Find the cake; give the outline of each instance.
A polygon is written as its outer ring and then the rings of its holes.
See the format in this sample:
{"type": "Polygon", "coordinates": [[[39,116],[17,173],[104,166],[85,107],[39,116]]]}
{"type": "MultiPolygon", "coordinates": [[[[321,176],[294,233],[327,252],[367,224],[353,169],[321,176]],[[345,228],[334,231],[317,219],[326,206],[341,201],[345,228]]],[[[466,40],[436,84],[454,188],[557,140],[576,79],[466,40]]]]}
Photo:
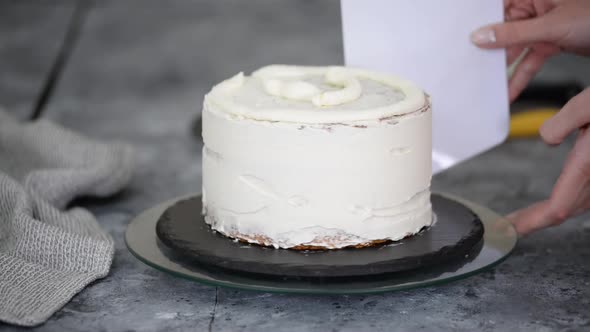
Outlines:
{"type": "Polygon", "coordinates": [[[361,247],[400,239],[415,234],[433,223],[430,195],[431,167],[431,103],[424,91],[411,82],[390,75],[349,67],[315,67],[272,65],[260,69],[247,76],[241,73],[218,84],[205,96],[202,116],[203,134],[203,178],[202,197],[204,218],[212,229],[234,239],[277,248],[306,249],[361,247]]]}

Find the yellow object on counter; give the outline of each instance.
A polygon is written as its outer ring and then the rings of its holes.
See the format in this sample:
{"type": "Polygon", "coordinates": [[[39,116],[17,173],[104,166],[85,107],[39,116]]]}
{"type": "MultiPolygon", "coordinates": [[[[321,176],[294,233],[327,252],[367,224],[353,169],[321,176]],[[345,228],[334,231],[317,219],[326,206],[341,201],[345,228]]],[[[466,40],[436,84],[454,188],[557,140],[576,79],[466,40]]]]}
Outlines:
{"type": "Polygon", "coordinates": [[[534,137],[539,135],[539,130],[545,121],[557,113],[560,110],[557,108],[539,108],[515,113],[511,115],[509,137],[512,138],[517,138],[534,137]]]}

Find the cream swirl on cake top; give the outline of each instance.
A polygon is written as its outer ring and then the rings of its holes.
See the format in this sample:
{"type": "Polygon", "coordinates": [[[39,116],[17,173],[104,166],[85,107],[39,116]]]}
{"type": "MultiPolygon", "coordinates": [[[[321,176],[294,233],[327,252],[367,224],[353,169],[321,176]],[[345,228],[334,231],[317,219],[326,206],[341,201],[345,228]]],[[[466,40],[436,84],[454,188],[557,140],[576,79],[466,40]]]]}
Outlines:
{"type": "Polygon", "coordinates": [[[362,121],[380,119],[414,112],[426,103],[423,91],[410,82],[388,75],[384,75],[359,69],[334,66],[330,67],[310,67],[276,65],[263,68],[246,77],[241,73],[217,85],[207,96],[205,102],[217,110],[233,115],[255,120],[317,124],[362,121]]]}
{"type": "Polygon", "coordinates": [[[358,79],[351,73],[347,69],[334,67],[329,69],[325,75],[325,82],[331,85],[343,87],[341,90],[332,90],[322,91],[311,83],[301,80],[283,80],[276,78],[271,78],[263,79],[264,90],[269,94],[275,96],[295,100],[310,101],[316,106],[321,107],[338,105],[350,102],[360,98],[362,91],[362,87],[358,79]]]}

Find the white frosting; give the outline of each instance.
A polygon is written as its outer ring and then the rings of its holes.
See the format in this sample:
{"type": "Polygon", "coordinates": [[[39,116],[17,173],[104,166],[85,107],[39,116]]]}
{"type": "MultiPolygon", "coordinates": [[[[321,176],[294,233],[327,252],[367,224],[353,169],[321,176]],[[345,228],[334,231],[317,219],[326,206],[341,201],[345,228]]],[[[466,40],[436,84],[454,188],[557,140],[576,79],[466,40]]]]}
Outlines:
{"type": "Polygon", "coordinates": [[[205,107],[221,112],[255,120],[261,120],[313,124],[371,120],[410,113],[423,106],[425,102],[424,92],[410,82],[391,76],[353,68],[333,67],[304,67],[275,65],[262,68],[246,79],[241,73],[215,86],[205,98],[205,107]]]}
{"type": "Polygon", "coordinates": [[[325,82],[337,86],[341,86],[342,90],[330,91],[322,91],[317,87],[311,83],[300,80],[283,80],[274,78],[272,79],[263,79],[262,82],[264,89],[269,95],[293,100],[310,101],[316,106],[322,107],[339,105],[353,101],[359,98],[362,92],[362,87],[358,79],[347,70],[339,67],[335,67],[328,70],[325,75],[325,82]]]}
{"type": "Polygon", "coordinates": [[[362,90],[361,84],[357,78],[347,70],[340,68],[332,68],[327,71],[325,78],[327,83],[343,87],[342,90],[336,91],[328,91],[320,93],[312,98],[312,103],[316,106],[334,106],[350,102],[356,100],[361,96],[362,90]]]}
{"type": "Polygon", "coordinates": [[[432,223],[429,188],[431,175],[431,114],[429,102],[422,91],[407,82],[387,76],[354,69],[319,67],[270,66],[261,69],[248,78],[240,74],[216,86],[206,97],[203,113],[203,199],[207,222],[222,233],[265,237],[276,247],[288,248],[299,245],[315,245],[336,248],[385,239],[398,240],[432,223]],[[326,101],[317,107],[313,102],[314,98],[326,101]]]}
{"type": "Polygon", "coordinates": [[[310,83],[301,81],[286,82],[278,79],[267,79],[263,81],[263,85],[266,92],[271,95],[294,100],[310,101],[322,92],[317,87],[310,83]]]}

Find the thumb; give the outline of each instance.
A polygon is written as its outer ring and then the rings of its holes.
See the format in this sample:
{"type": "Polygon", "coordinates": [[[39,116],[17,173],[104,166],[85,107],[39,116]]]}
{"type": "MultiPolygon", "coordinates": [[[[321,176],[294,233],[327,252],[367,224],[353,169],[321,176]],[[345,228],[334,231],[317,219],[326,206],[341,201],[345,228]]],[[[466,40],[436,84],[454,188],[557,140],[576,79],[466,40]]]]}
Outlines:
{"type": "Polygon", "coordinates": [[[556,28],[547,22],[546,17],[538,17],[531,19],[494,24],[482,27],[474,31],[471,35],[471,40],[476,46],[484,48],[504,48],[517,45],[526,45],[538,42],[550,42],[555,40],[556,28]]]}

